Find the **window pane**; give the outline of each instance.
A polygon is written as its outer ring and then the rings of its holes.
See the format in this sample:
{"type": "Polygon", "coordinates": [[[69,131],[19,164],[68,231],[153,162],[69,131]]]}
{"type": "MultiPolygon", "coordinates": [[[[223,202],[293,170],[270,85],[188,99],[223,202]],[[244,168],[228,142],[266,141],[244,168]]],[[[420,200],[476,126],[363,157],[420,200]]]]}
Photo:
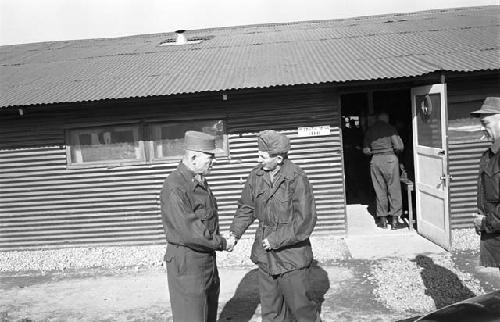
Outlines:
{"type": "Polygon", "coordinates": [[[134,127],[111,127],[107,128],[99,128],[80,130],[75,130],[71,132],[71,162],[76,164],[80,163],[99,162],[128,161],[141,159],[141,152],[139,148],[138,135],[138,128],[134,127]]]}
{"type": "Polygon", "coordinates": [[[153,126],[153,132],[155,159],[170,158],[179,158],[182,156],[184,148],[184,135],[187,130],[196,130],[216,136],[216,154],[225,154],[224,133],[224,122],[221,120],[211,120],[209,121],[203,121],[180,123],[174,123],[157,125],[153,126]]]}
{"type": "Polygon", "coordinates": [[[438,93],[435,94],[423,95],[416,95],[417,127],[418,132],[417,141],[419,145],[438,148],[442,148],[441,121],[441,95],[438,93]]]}

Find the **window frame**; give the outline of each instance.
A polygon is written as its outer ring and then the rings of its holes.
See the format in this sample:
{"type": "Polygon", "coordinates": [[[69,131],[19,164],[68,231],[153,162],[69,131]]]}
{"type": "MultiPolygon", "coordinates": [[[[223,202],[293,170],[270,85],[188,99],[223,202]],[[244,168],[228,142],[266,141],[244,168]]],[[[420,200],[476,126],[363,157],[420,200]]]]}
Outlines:
{"type": "Polygon", "coordinates": [[[159,158],[155,157],[155,140],[156,138],[155,133],[155,129],[159,128],[163,125],[168,124],[182,124],[197,123],[213,121],[222,121],[223,123],[222,148],[223,152],[217,152],[215,155],[216,158],[228,158],[230,153],[229,148],[228,136],[227,131],[227,120],[223,118],[214,118],[210,119],[200,119],[185,121],[186,120],[176,121],[164,121],[152,122],[148,123],[147,130],[148,137],[147,146],[148,158],[149,162],[154,164],[159,163],[171,163],[178,162],[182,157],[182,155],[171,156],[159,158]]]}
{"type": "Polygon", "coordinates": [[[216,158],[230,158],[229,139],[227,132],[227,119],[223,118],[210,118],[208,119],[182,120],[165,120],[131,123],[124,123],[92,124],[88,124],[65,128],[65,134],[66,169],[79,169],[103,167],[110,168],[132,165],[162,164],[176,163],[181,160],[182,155],[172,156],[160,158],[155,158],[155,129],[165,124],[196,123],[215,121],[223,121],[222,151],[215,154],[216,158]],[[133,128],[134,139],[139,143],[136,149],[139,153],[139,159],[129,159],[122,161],[118,160],[96,161],[78,163],[72,161],[72,153],[76,145],[73,139],[76,133],[97,130],[107,128],[133,128]]]}
{"type": "Polygon", "coordinates": [[[68,169],[94,168],[97,167],[114,167],[130,165],[143,164],[147,163],[145,147],[142,133],[143,131],[141,124],[132,124],[112,124],[70,128],[65,130],[66,146],[66,164],[68,169]],[[75,137],[75,133],[88,132],[99,129],[104,129],[106,128],[132,128],[133,132],[134,140],[139,145],[135,149],[138,154],[138,158],[134,159],[98,161],[94,161],[78,163],[72,161],[72,149],[74,149],[76,145],[73,139],[75,137]]]}

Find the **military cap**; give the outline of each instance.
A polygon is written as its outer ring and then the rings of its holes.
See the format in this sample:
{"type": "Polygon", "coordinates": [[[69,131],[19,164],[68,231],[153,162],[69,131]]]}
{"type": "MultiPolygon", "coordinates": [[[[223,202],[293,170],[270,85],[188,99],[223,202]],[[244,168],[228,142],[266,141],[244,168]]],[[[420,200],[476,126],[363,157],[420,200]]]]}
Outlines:
{"type": "Polygon", "coordinates": [[[480,109],[471,113],[472,116],[479,116],[482,114],[495,114],[500,113],[500,97],[487,97],[483,103],[480,109]]]}
{"type": "Polygon", "coordinates": [[[278,154],[287,153],[290,149],[290,143],[289,138],[285,135],[276,131],[272,130],[261,131],[258,135],[258,142],[259,150],[263,152],[267,152],[270,154],[278,154]]]}
{"type": "Polygon", "coordinates": [[[215,137],[209,134],[202,132],[189,130],[185,132],[184,141],[184,145],[186,150],[196,151],[201,152],[210,153],[214,154],[216,149],[215,142],[215,137]]]}

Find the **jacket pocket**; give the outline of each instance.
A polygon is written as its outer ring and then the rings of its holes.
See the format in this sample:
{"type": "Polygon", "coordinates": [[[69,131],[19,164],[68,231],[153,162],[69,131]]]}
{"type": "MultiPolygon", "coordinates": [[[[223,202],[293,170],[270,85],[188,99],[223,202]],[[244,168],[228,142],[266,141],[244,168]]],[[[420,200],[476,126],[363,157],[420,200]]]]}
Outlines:
{"type": "Polygon", "coordinates": [[[186,270],[186,266],[185,251],[182,246],[169,245],[164,256],[164,260],[166,261],[167,266],[167,270],[173,270],[176,275],[182,275],[186,270]]]}
{"type": "Polygon", "coordinates": [[[497,203],[500,199],[499,183],[500,181],[500,172],[496,172],[491,174],[491,176],[486,172],[482,172],[482,179],[484,192],[485,196],[485,200],[488,202],[492,202],[497,203]]]}
{"type": "Polygon", "coordinates": [[[263,188],[262,190],[256,191],[255,195],[255,199],[263,198],[265,194],[265,190],[263,188]]]}
{"type": "Polygon", "coordinates": [[[174,246],[171,248],[167,246],[167,251],[164,258],[167,264],[167,270],[173,270],[176,275],[183,275],[186,270],[186,250],[181,246],[174,246]]]}
{"type": "Polygon", "coordinates": [[[171,246],[167,246],[165,255],[164,256],[164,261],[168,263],[171,263],[174,257],[174,254],[171,246]]]}
{"type": "Polygon", "coordinates": [[[210,234],[213,234],[216,224],[215,215],[215,211],[212,209],[204,208],[200,208],[195,211],[196,216],[201,219],[201,220],[207,229],[209,230],[210,234]]]}
{"type": "Polygon", "coordinates": [[[275,208],[276,218],[276,223],[279,225],[286,224],[290,222],[291,218],[291,213],[290,200],[288,196],[282,195],[276,195],[275,201],[275,205],[276,209],[275,208]]]}

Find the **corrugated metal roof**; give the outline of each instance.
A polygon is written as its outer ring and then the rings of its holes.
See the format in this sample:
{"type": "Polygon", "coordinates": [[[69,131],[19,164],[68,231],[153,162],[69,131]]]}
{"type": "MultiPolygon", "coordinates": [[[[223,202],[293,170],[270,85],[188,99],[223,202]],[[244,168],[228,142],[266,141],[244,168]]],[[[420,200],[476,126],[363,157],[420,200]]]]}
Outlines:
{"type": "Polygon", "coordinates": [[[158,46],[161,42],[173,37],[173,33],[131,36],[123,38],[52,42],[0,47],[0,106],[27,105],[166,95],[248,88],[261,88],[286,85],[311,84],[419,76],[439,70],[463,72],[500,69],[500,6],[485,6],[345,19],[207,29],[187,32],[187,38],[208,38],[198,44],[179,46],[158,46]]]}

